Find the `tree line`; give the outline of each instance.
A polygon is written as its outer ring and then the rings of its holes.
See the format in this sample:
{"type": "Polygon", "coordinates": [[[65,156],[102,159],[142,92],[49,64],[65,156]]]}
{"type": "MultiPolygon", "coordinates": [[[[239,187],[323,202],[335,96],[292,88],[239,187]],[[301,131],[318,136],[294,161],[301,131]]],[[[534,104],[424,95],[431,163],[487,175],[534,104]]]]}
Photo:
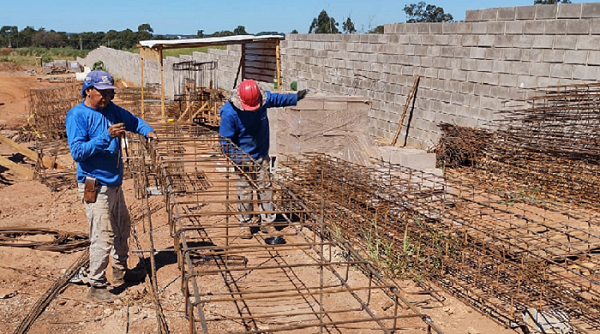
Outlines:
{"type": "MultiPolygon", "coordinates": [[[[31,47],[56,48],[70,47],[74,49],[91,50],[101,46],[105,46],[116,49],[127,50],[135,48],[138,42],[142,40],[157,39],[163,40],[178,39],[178,36],[153,35],[154,31],[150,25],[146,23],[138,26],[137,31],[126,29],[121,31],[111,30],[107,32],[93,32],[73,33],[59,32],[42,28],[38,29],[28,26],[21,30],[16,26],[1,26],[0,31],[0,47],[19,48],[31,47]]],[[[403,9],[406,15],[406,23],[431,22],[453,22],[453,16],[445,12],[444,8],[421,2],[406,5],[403,9]]],[[[341,30],[338,22],[323,9],[312,21],[309,27],[309,33],[344,33],[351,34],[357,32],[355,24],[349,16],[342,20],[341,30]]],[[[197,30],[196,35],[186,36],[202,38],[209,37],[218,37],[248,34],[244,26],[240,25],[231,31],[229,30],[218,31],[211,34],[205,34],[203,30],[197,30]]],[[[571,0],[534,0],[534,4],[546,4],[571,3],[571,0]]],[[[366,33],[383,33],[383,24],[366,31],[366,33]]],[[[283,33],[272,31],[265,31],[255,35],[276,34],[284,35],[283,33]]],[[[296,29],[291,34],[298,33],[296,29]]]]}

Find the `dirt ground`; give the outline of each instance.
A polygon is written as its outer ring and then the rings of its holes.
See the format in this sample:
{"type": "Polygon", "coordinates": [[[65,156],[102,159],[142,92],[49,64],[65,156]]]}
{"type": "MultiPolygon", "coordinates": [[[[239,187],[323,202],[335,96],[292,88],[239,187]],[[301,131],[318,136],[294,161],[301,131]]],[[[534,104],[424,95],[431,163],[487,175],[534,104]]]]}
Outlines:
{"type": "MultiPolygon", "coordinates": [[[[69,284],[49,305],[31,327],[29,333],[157,333],[156,313],[148,291],[148,281],[129,286],[118,291],[118,300],[111,304],[94,303],[86,299],[87,287],[83,285],[69,284]]],[[[27,315],[35,304],[65,271],[70,266],[82,255],[82,251],[63,253],[12,247],[1,247],[0,258],[0,333],[12,333],[27,315]]],[[[25,227],[46,228],[74,232],[87,233],[87,223],[84,209],[73,187],[54,192],[36,180],[31,180],[0,166],[0,228],[25,227]]],[[[437,326],[447,334],[470,333],[513,333],[454,298],[438,290],[444,299],[442,303],[428,296],[423,296],[413,282],[407,280],[396,282],[422,312],[429,315],[437,326]]],[[[0,64],[0,132],[7,136],[12,134],[26,124],[28,115],[27,96],[31,88],[55,87],[59,83],[51,83],[24,69],[0,64]]],[[[157,256],[159,298],[171,333],[188,333],[188,325],[184,311],[176,261],[171,252],[157,256]]],[[[130,241],[131,249],[147,248],[147,229],[136,219],[142,211],[141,204],[134,197],[132,180],[126,180],[124,184],[126,200],[129,205],[139,246],[134,239],[130,241]]],[[[172,247],[164,214],[158,214],[153,220],[155,231],[155,248],[162,249],[172,247]]],[[[14,152],[10,148],[0,144],[0,156],[11,158],[14,152]]],[[[138,265],[140,252],[130,255],[130,267],[138,265]]],[[[26,159],[20,163],[33,169],[33,162],[26,159]]],[[[154,198],[152,205],[161,207],[160,198],[154,198]]],[[[33,142],[23,144],[32,148],[33,142]]]]}

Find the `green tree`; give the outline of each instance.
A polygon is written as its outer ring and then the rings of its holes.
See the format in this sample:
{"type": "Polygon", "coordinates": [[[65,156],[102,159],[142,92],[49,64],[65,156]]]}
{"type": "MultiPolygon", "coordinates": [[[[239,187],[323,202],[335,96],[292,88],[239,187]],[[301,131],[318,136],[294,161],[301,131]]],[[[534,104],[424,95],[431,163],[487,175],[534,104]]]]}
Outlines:
{"type": "Polygon", "coordinates": [[[205,37],[204,32],[204,30],[197,30],[197,34],[195,35],[199,38],[201,38],[205,37]]]}
{"type": "Polygon", "coordinates": [[[295,29],[291,31],[290,34],[298,34],[298,31],[295,29]]]}
{"type": "Polygon", "coordinates": [[[238,27],[233,30],[234,35],[248,35],[248,33],[246,31],[244,26],[240,25],[238,27]]]}
{"type": "Polygon", "coordinates": [[[403,10],[407,16],[406,23],[433,22],[449,22],[453,20],[453,16],[449,13],[445,13],[443,8],[428,4],[422,1],[415,4],[406,5],[403,10]]]}
{"type": "Polygon", "coordinates": [[[543,4],[556,4],[563,3],[568,4],[572,2],[569,0],[534,0],[534,5],[543,4]]]}
{"type": "Polygon", "coordinates": [[[382,25],[380,25],[368,31],[368,34],[383,34],[384,32],[384,26],[382,25]]]}
{"type": "Polygon", "coordinates": [[[350,17],[348,17],[342,24],[342,26],[344,33],[349,34],[355,33],[356,31],[356,30],[355,26],[350,17]]]}
{"type": "Polygon", "coordinates": [[[309,28],[309,33],[330,33],[335,34],[340,33],[337,27],[340,24],[336,22],[334,18],[330,17],[325,10],[322,10],[317,18],[314,18],[309,28]]]}
{"type": "Polygon", "coordinates": [[[32,46],[32,39],[33,35],[38,31],[33,28],[33,27],[29,26],[25,27],[22,31],[18,32],[17,46],[23,47],[27,47],[32,46]]]}
{"type": "Polygon", "coordinates": [[[136,43],[136,45],[138,41],[144,40],[148,40],[152,39],[153,34],[154,30],[151,28],[150,24],[145,23],[138,26],[138,30],[137,31],[136,36],[138,40],[136,43]]]}

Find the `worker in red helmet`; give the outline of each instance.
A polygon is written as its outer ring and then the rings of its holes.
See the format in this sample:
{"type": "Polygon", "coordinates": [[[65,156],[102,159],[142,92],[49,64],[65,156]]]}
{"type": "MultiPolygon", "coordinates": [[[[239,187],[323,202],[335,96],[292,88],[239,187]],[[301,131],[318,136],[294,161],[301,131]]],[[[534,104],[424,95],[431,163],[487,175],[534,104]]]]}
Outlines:
{"type": "Polygon", "coordinates": [[[271,107],[280,107],[293,106],[307,94],[307,90],[302,90],[295,94],[278,94],[262,90],[254,80],[243,80],[229,100],[220,110],[221,119],[219,132],[221,136],[228,138],[235,146],[222,142],[223,151],[238,165],[238,179],[237,183],[239,219],[241,224],[240,237],[246,239],[252,238],[252,231],[250,227],[253,216],[247,212],[253,211],[252,200],[252,194],[255,186],[261,213],[260,218],[260,231],[272,236],[277,234],[277,230],[272,226],[276,216],[273,209],[270,172],[269,171],[270,162],[269,149],[269,123],[266,110],[271,107]]]}

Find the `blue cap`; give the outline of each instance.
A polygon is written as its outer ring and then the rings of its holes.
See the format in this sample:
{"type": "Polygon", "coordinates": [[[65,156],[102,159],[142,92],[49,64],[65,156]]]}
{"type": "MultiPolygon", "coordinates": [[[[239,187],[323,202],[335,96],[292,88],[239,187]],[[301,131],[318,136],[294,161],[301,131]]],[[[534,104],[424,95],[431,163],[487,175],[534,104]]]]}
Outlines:
{"type": "Polygon", "coordinates": [[[95,70],[88,73],[83,82],[83,87],[81,91],[82,97],[85,97],[85,90],[91,87],[93,87],[99,90],[115,89],[113,77],[108,73],[104,71],[99,70],[95,70]]]}

